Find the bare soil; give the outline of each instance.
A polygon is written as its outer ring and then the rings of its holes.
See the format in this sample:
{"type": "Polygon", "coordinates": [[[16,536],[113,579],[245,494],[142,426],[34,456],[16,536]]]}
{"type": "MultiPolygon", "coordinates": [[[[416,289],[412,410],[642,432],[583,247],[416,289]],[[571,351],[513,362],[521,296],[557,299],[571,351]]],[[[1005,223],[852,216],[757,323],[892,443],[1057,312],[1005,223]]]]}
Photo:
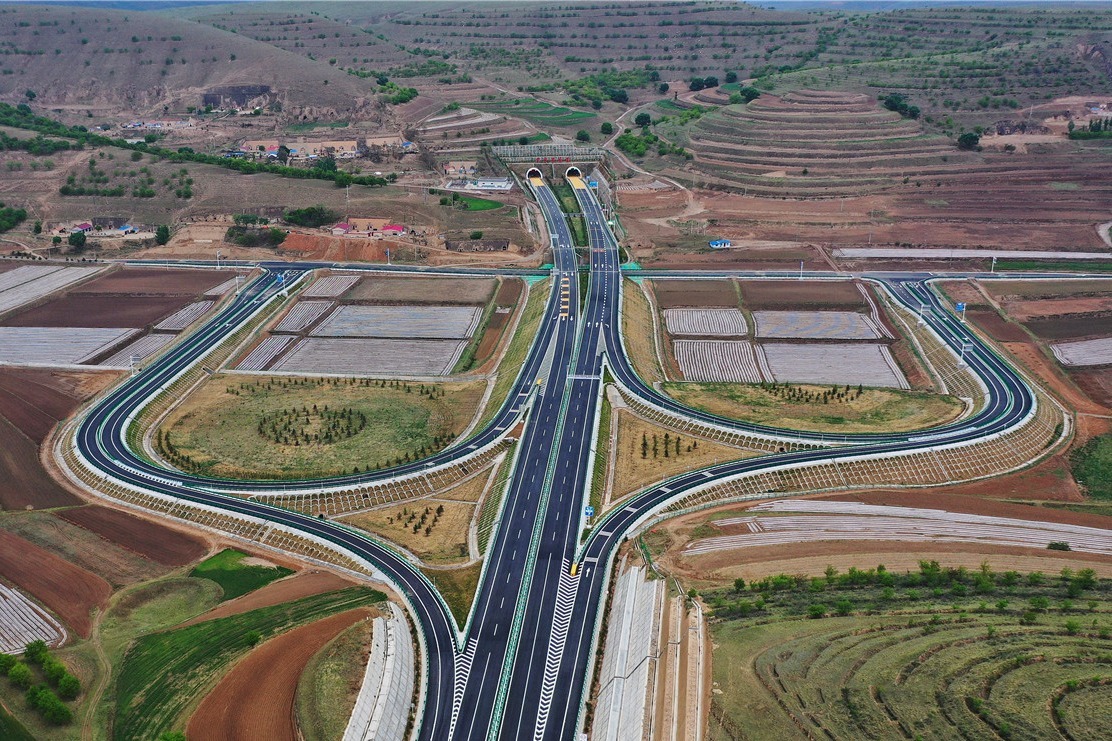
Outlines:
{"type": "Polygon", "coordinates": [[[992,339],[1003,342],[1026,342],[1030,338],[1020,325],[1007,321],[992,308],[968,310],[966,315],[967,319],[985,331],[992,339]]]}
{"type": "Polygon", "coordinates": [[[8,317],[1,322],[1,326],[22,327],[41,327],[138,328],[146,327],[171,314],[190,303],[193,298],[188,296],[127,296],[104,294],[69,294],[8,317]]]}
{"type": "Polygon", "coordinates": [[[489,301],[496,284],[495,279],[412,277],[401,278],[377,276],[364,277],[342,297],[351,301],[364,301],[377,304],[448,304],[483,305],[489,301]]]}
{"type": "Polygon", "coordinates": [[[1058,340],[1071,339],[1092,336],[1107,336],[1112,334],[1112,313],[1100,313],[1098,314],[1080,314],[1062,315],[1033,319],[1026,322],[1026,326],[1035,334],[1044,340],[1058,340]]]}
{"type": "Polygon", "coordinates": [[[124,268],[106,274],[80,286],[70,293],[81,294],[111,294],[133,296],[145,295],[154,296],[199,296],[208,290],[230,279],[235,274],[231,271],[145,268],[124,268]]]}
{"type": "Polygon", "coordinates": [[[346,588],[352,585],[351,581],[333,573],[313,570],[315,571],[303,571],[271,583],[259,589],[232,600],[221,603],[212,609],[182,624],[183,627],[197,623],[244,613],[253,610],[280,604],[315,595],[346,588]]]}
{"type": "Polygon", "coordinates": [[[866,309],[868,304],[854,281],[757,281],[743,280],[739,282],[746,309],[757,311],[761,310],[806,309],[836,309],[845,310],[866,309]]]}
{"type": "Polygon", "coordinates": [[[99,536],[166,566],[183,566],[201,558],[208,550],[208,544],[196,536],[121,511],[96,504],[60,511],[58,517],[86,529],[99,536]]]}
{"type": "Polygon", "coordinates": [[[652,287],[660,309],[683,307],[736,307],[738,303],[738,295],[732,281],[724,280],[661,280],[652,280],[652,287]]]}
{"type": "Polygon", "coordinates": [[[298,741],[299,735],[294,710],[297,685],[302,672],[312,656],[336,636],[358,621],[370,617],[372,610],[360,609],[345,612],[296,628],[266,642],[254,650],[228,673],[205,698],[189,720],[187,732],[190,739],[201,741],[257,738],[272,741],[298,741]]]}
{"type": "Polygon", "coordinates": [[[88,637],[91,626],[90,611],[95,607],[103,608],[113,590],[107,581],[22,538],[0,530],[0,576],[31,594],[46,606],[82,637],[88,637]]]}

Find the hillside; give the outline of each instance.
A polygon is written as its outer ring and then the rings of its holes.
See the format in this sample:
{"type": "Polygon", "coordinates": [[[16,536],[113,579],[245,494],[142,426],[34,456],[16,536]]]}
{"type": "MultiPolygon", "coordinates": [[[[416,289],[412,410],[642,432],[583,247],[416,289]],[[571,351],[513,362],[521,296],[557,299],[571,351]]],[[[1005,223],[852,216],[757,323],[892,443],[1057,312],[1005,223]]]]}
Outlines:
{"type": "Polygon", "coordinates": [[[11,5],[0,8],[0,100],[13,103],[25,102],[26,91],[33,91],[35,104],[79,117],[113,116],[118,114],[153,115],[184,112],[187,107],[199,105],[204,92],[233,85],[268,86],[273,93],[261,96],[252,103],[279,104],[285,118],[293,120],[302,116],[340,118],[371,108],[374,102],[368,82],[275,46],[203,24],[148,12],[82,8],[11,5]]]}

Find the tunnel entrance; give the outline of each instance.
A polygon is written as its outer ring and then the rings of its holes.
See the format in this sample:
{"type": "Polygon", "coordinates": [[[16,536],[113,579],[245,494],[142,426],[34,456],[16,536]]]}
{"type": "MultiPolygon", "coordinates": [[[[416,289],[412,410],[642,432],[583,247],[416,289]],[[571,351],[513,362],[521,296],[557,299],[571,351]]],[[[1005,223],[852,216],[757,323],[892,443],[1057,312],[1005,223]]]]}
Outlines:
{"type": "Polygon", "coordinates": [[[573,177],[582,178],[583,176],[580,169],[576,166],[572,166],[567,169],[565,173],[565,178],[569,178],[573,177]]]}
{"type": "Polygon", "coordinates": [[[541,178],[543,177],[542,173],[540,169],[535,167],[533,167],[528,170],[526,174],[526,178],[541,178]]]}

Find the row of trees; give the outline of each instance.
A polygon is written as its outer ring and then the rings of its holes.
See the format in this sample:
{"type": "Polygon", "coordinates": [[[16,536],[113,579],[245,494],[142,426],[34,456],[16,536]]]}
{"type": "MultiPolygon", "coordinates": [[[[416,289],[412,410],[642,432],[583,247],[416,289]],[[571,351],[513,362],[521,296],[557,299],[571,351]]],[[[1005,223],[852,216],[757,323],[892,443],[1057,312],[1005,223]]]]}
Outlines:
{"type": "Polygon", "coordinates": [[[72,711],[62,700],[74,700],[80,693],[80,682],[63,664],[50,654],[45,642],[37,640],[26,645],[22,662],[9,654],[0,654],[0,672],[7,676],[13,687],[24,691],[29,705],[47,722],[54,725],[65,725],[72,721],[72,711]],[[36,673],[32,668],[37,666],[46,683],[35,683],[36,673]]]}

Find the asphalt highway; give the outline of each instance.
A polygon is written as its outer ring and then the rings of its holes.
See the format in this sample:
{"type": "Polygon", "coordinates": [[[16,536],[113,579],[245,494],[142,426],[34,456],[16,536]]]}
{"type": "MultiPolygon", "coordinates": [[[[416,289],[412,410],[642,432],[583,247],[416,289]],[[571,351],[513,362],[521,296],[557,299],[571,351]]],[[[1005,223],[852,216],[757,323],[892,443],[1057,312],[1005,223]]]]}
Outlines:
{"type": "Polygon", "coordinates": [[[1011,428],[1035,410],[1035,396],[1013,370],[951,314],[917,273],[879,276],[894,298],[914,311],[924,305],[923,318],[984,382],[988,401],[980,411],[952,424],[915,434],[838,436],[845,447],[818,447],[725,464],[680,475],[648,490],[594,524],[585,521],[604,365],[627,390],[676,414],[738,429],[814,443],[815,436],[734,422],[689,410],[655,391],[637,376],[624,352],[620,318],[622,279],[616,243],[596,197],[581,179],[569,178],[589,230],[590,274],[581,304],[580,273],[571,235],[555,195],[540,178],[530,178],[530,184],[545,217],[553,247],[552,289],[540,328],[513,391],[493,421],[473,437],[420,462],[370,474],[282,484],[282,491],[313,491],[325,486],[356,486],[455,461],[498,439],[524,414],[526,423],[499,520],[485,558],[479,587],[468,623],[458,628],[437,591],[407,558],[378,542],[336,524],[223,493],[275,491],[274,482],[232,482],[165,470],[146,461],[129,447],[126,431],[137,412],[175,379],[196,365],[210,350],[313,268],[333,264],[264,264],[265,273],[179,345],[101,400],[78,424],[77,451],[106,476],[155,493],[269,521],[332,542],[373,563],[405,596],[424,641],[426,699],[417,734],[422,739],[572,739],[579,729],[612,558],[626,532],[684,493],[721,479],[775,467],[854,456],[916,450],[979,439],[1011,428]],[[577,576],[568,573],[573,561],[581,565],[577,576]],[[584,526],[594,526],[583,543],[584,526]]]}

